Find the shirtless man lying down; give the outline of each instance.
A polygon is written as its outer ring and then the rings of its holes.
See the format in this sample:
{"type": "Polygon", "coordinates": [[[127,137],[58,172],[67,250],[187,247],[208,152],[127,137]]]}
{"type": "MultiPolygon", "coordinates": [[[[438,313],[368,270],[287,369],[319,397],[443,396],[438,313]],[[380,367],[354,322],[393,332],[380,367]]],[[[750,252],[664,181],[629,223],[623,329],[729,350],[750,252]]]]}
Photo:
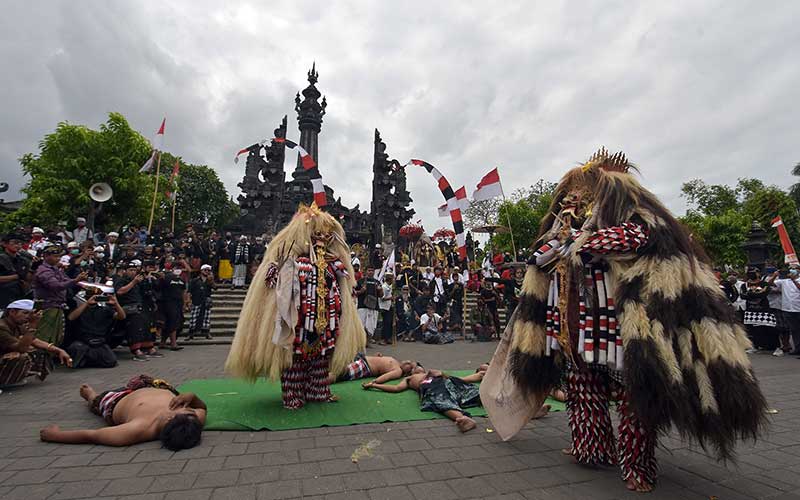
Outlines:
{"type": "Polygon", "coordinates": [[[401,361],[389,356],[384,356],[379,353],[375,356],[369,356],[359,353],[351,364],[347,367],[346,371],[337,378],[332,373],[330,376],[332,384],[335,381],[349,381],[372,377],[377,377],[375,383],[383,383],[410,375],[422,366],[418,362],[407,360],[401,361]]]}
{"type": "Polygon", "coordinates": [[[206,404],[192,393],[180,394],[167,382],[144,375],[140,375],[131,379],[125,387],[97,394],[93,388],[85,384],[80,386],[80,394],[88,403],[90,411],[104,418],[109,427],[87,430],[62,430],[55,424],[40,430],[41,441],[63,443],[88,443],[112,446],[125,446],[160,439],[164,447],[174,451],[195,447],[200,442],[203,426],[206,420],[206,404]]]}

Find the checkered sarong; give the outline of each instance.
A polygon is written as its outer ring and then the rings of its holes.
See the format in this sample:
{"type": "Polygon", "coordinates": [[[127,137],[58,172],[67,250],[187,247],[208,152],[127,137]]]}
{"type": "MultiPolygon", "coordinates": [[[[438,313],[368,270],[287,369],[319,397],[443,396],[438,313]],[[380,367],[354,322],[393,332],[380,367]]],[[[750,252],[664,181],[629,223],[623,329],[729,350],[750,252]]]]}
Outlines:
{"type": "Polygon", "coordinates": [[[210,324],[211,306],[207,304],[199,304],[197,305],[193,305],[191,309],[190,324],[190,332],[205,331],[210,331],[210,324]]]}
{"type": "Polygon", "coordinates": [[[360,353],[356,357],[353,362],[349,364],[345,372],[341,375],[340,380],[347,381],[357,380],[373,376],[369,365],[364,355],[360,353]]]}
{"type": "Polygon", "coordinates": [[[775,315],[769,311],[745,311],[744,316],[744,324],[751,326],[760,326],[775,327],[777,323],[775,315]]]}

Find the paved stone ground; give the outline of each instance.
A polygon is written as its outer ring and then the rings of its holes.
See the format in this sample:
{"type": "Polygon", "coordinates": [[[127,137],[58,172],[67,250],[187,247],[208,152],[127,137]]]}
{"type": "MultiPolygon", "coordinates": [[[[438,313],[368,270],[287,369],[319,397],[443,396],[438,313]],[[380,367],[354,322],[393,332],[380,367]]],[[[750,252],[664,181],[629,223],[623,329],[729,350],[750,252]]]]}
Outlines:
{"type": "MultiPolygon", "coordinates": [[[[200,447],[172,454],[153,443],[117,449],[90,445],[57,445],[38,442],[38,429],[53,422],[67,428],[98,427],[100,419],[88,413],[78,394],[78,385],[85,381],[100,389],[116,386],[142,370],[180,384],[187,379],[220,376],[228,347],[222,345],[190,348],[147,363],[134,363],[123,356],[119,368],[108,370],[57,371],[44,383],[33,382],[23,388],[0,394],[0,499],[132,498],[151,499],[269,499],[286,498],[442,500],[453,498],[556,499],[625,499],[638,496],[626,491],[615,468],[591,469],[574,465],[558,451],[568,444],[565,412],[535,422],[508,443],[501,442],[495,433],[487,432],[488,420],[480,419],[478,429],[461,436],[448,420],[379,424],[280,432],[207,432],[200,447]],[[372,438],[382,441],[374,456],[353,464],[349,458],[356,447],[372,438]]],[[[721,466],[672,437],[663,439],[658,454],[661,470],[659,487],[649,499],[800,499],[800,402],[796,396],[800,376],[800,360],[793,357],[777,359],[767,355],[755,355],[754,364],[772,405],[779,410],[768,436],[754,445],[741,446],[738,466],[721,466]]],[[[386,348],[385,353],[446,369],[469,368],[490,357],[494,344],[457,343],[449,346],[404,345],[386,348]]]]}

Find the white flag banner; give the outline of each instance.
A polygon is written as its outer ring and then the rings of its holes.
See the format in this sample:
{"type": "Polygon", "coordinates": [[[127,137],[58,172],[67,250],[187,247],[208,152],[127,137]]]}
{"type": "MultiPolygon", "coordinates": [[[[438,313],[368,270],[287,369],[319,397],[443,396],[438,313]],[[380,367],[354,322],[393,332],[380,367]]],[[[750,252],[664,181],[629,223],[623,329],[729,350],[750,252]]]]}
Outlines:
{"type": "Polygon", "coordinates": [[[394,274],[395,264],[395,252],[393,249],[390,255],[384,262],[380,272],[377,278],[381,282],[387,272],[394,274]]]}

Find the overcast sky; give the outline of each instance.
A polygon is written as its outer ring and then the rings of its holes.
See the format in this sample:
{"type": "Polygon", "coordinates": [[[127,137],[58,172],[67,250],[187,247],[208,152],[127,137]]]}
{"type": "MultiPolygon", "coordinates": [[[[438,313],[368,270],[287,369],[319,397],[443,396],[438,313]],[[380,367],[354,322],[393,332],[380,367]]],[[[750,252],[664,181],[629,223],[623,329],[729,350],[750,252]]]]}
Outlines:
{"type": "MultiPolygon", "coordinates": [[[[0,28],[0,171],[12,189],[2,197],[13,199],[24,184],[17,158],[37,149],[38,141],[62,120],[98,127],[112,110],[121,112],[137,130],[150,137],[166,115],[166,149],[190,162],[212,165],[235,198],[245,165],[231,162],[236,150],[269,136],[285,113],[289,115],[289,138],[299,139],[293,98],[304,87],[307,69],[316,60],[320,91],[327,96],[328,106],[320,138],[320,169],[324,179],[349,206],[369,207],[374,128],[381,130],[389,155],[403,162],[415,156],[438,166],[455,188],[466,183],[469,193],[483,174],[498,165],[506,193],[544,178],[553,181],[600,146],[624,150],[640,167],[643,181],[677,213],[683,213],[680,184],[697,176],[711,183],[734,183],[737,177],[754,176],[786,188],[792,181],[789,171],[800,159],[797,122],[800,115],[799,2],[640,2],[537,2],[505,0],[494,9],[484,2],[421,2],[69,1],[4,1],[0,28]]],[[[430,232],[448,223],[436,217],[436,208],[443,201],[432,178],[423,169],[408,169],[413,206],[430,232]]]]}

